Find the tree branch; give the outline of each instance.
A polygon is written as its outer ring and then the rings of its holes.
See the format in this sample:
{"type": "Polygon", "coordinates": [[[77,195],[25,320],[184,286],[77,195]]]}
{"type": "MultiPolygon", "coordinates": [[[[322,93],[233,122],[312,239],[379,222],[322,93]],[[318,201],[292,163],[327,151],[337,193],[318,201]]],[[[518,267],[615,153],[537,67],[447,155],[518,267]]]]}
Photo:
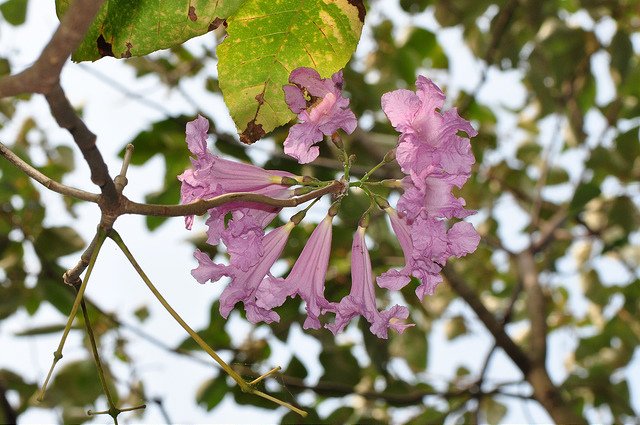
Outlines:
{"type": "Polygon", "coordinates": [[[447,265],[443,270],[444,275],[455,292],[462,297],[467,304],[471,307],[481,321],[493,336],[497,343],[508,355],[526,376],[530,368],[530,361],[525,353],[509,336],[502,325],[485,306],[478,297],[462,278],[447,265]]]}
{"type": "Polygon", "coordinates": [[[0,142],[0,154],[16,167],[33,179],[48,189],[55,192],[63,195],[90,202],[96,203],[99,201],[100,195],[84,191],[73,187],[67,186],[51,179],[20,158],[5,145],[0,142]]]}
{"type": "Polygon", "coordinates": [[[92,133],[78,116],[68,100],[60,84],[57,82],[45,96],[51,110],[52,115],[56,120],[59,126],[66,129],[70,132],[81,151],[90,169],[92,182],[100,187],[106,205],[111,206],[116,204],[119,198],[115,185],[109,174],[107,166],[96,144],[96,135],[92,133]]]}
{"type": "Polygon", "coordinates": [[[533,255],[529,250],[525,250],[518,255],[517,259],[519,279],[522,287],[525,291],[527,296],[527,305],[531,331],[531,341],[529,349],[529,357],[534,366],[545,367],[547,348],[546,339],[548,331],[548,327],[546,321],[546,304],[540,284],[533,255]]]}
{"type": "Polygon", "coordinates": [[[70,5],[62,19],[60,24],[49,42],[42,51],[41,55],[32,66],[17,74],[0,79],[0,98],[18,95],[24,93],[39,93],[46,94],[58,83],[61,70],[71,53],[77,49],[102,5],[105,0],[76,0],[70,5]]]}
{"type": "Polygon", "coordinates": [[[124,198],[123,214],[137,214],[141,215],[171,217],[193,215],[201,215],[210,209],[231,202],[255,202],[276,207],[293,207],[308,201],[322,196],[329,193],[338,193],[345,189],[345,183],[338,181],[334,181],[328,185],[303,195],[285,199],[276,199],[260,194],[236,192],[224,194],[208,200],[201,200],[182,205],[168,205],[146,204],[137,203],[124,198]]]}
{"type": "Polygon", "coordinates": [[[573,411],[567,400],[565,400],[559,390],[552,382],[546,370],[544,363],[540,364],[532,362],[522,349],[507,335],[504,328],[461,277],[448,266],[443,269],[444,275],[455,292],[462,297],[467,304],[472,308],[481,321],[493,336],[496,342],[520,369],[534,390],[534,397],[545,409],[556,423],[569,424],[579,424],[586,423],[584,419],[573,411]]]}

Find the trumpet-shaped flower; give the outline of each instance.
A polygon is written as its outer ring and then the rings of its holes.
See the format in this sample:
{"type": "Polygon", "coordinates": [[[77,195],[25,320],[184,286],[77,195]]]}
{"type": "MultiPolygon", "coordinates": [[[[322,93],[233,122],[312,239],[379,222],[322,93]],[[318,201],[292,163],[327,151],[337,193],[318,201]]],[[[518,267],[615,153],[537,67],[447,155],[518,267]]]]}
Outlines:
{"type": "Polygon", "coordinates": [[[397,237],[405,257],[405,267],[399,270],[392,269],[377,278],[378,286],[393,290],[399,290],[408,284],[412,275],[421,282],[416,291],[416,295],[422,300],[426,294],[432,295],[438,283],[442,281],[440,271],[450,256],[461,257],[476,250],[480,237],[471,224],[464,222],[455,223],[451,228],[447,230],[445,221],[436,219],[423,213],[414,220],[412,224],[408,224],[406,220],[402,218],[391,208],[386,208],[392,227],[397,237]]]}
{"type": "Polygon", "coordinates": [[[319,154],[319,149],[315,144],[323,139],[324,135],[330,135],[340,129],[350,134],[354,131],[357,125],[357,119],[349,107],[349,99],[344,98],[341,93],[343,82],[342,71],[335,73],[331,79],[322,79],[316,70],[302,67],[292,71],[288,81],[292,84],[283,86],[286,101],[290,109],[297,114],[300,122],[292,126],[284,143],[284,152],[298,160],[300,164],[308,163],[316,159],[319,154]]]}
{"type": "Polygon", "coordinates": [[[257,295],[257,305],[265,309],[270,309],[282,305],[287,297],[298,295],[306,302],[307,318],[304,323],[303,328],[320,329],[319,316],[325,312],[333,310],[331,303],[324,298],[324,284],[331,250],[332,232],[332,222],[333,216],[328,215],[314,230],[287,277],[283,279],[268,276],[259,287],[257,295]]]}
{"type": "Polygon", "coordinates": [[[226,319],[237,302],[242,301],[244,305],[248,320],[254,323],[262,321],[269,323],[279,320],[279,316],[268,308],[261,307],[256,304],[256,293],[260,284],[282,252],[292,229],[295,225],[292,221],[273,230],[266,235],[263,240],[263,252],[258,261],[251,267],[244,270],[233,265],[222,265],[216,264],[204,253],[197,251],[195,255],[199,263],[198,267],[192,271],[192,275],[202,284],[209,280],[216,281],[225,275],[232,279],[220,296],[220,313],[226,319]]]}
{"type": "Polygon", "coordinates": [[[463,218],[475,213],[464,208],[466,201],[462,198],[456,198],[452,193],[453,185],[449,177],[435,174],[430,175],[426,171],[421,179],[408,176],[402,179],[402,185],[404,192],[398,201],[398,211],[411,222],[424,211],[432,217],[457,218],[463,218]],[[416,185],[414,181],[419,181],[421,185],[416,185]]]}
{"type": "MultiPolygon", "coordinates": [[[[177,177],[181,182],[181,203],[188,203],[201,199],[210,199],[230,192],[249,192],[277,198],[287,198],[294,195],[289,186],[280,184],[282,177],[294,177],[291,173],[275,170],[266,170],[256,166],[223,159],[211,153],[207,148],[207,132],[210,124],[207,119],[199,115],[195,120],[186,124],[186,139],[189,149],[194,156],[191,160],[192,167],[177,177]]],[[[257,262],[262,250],[263,229],[281,209],[262,204],[247,202],[232,202],[209,210],[207,242],[215,246],[222,240],[226,245],[231,256],[231,263],[246,271],[249,267],[257,262]],[[232,218],[225,227],[225,217],[230,212],[234,213],[232,218]]],[[[186,216],[185,221],[186,228],[190,229],[193,222],[193,216],[186,216]]]]}
{"type": "Polygon", "coordinates": [[[335,334],[343,330],[352,318],[361,315],[371,324],[370,328],[371,332],[380,338],[386,339],[388,335],[388,329],[392,328],[400,333],[414,324],[406,324],[401,322],[409,317],[409,312],[406,307],[397,305],[383,311],[377,310],[376,303],[374,281],[370,258],[365,242],[365,227],[358,227],[353,239],[352,250],[351,271],[352,285],[350,293],[337,304],[335,322],[325,326],[335,334]]]}
{"type": "Polygon", "coordinates": [[[468,122],[460,117],[455,108],[441,113],[445,98],[444,94],[435,83],[423,76],[418,76],[416,83],[417,92],[402,89],[387,93],[382,96],[382,108],[392,124],[401,134],[396,156],[403,172],[407,174],[413,171],[418,173],[431,165],[449,175],[469,176],[471,165],[475,162],[470,150],[469,139],[458,135],[459,131],[465,132],[471,138],[478,133],[468,122]]]}

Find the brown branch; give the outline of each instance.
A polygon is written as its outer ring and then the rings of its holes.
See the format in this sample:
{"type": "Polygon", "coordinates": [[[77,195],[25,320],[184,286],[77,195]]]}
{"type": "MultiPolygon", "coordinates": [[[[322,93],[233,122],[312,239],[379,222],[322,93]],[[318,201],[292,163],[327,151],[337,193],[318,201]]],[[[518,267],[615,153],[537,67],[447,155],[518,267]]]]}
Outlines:
{"type": "Polygon", "coordinates": [[[517,256],[518,273],[520,284],[526,293],[527,297],[527,307],[531,330],[531,340],[529,350],[529,357],[531,361],[535,366],[544,367],[546,359],[547,349],[546,339],[548,331],[548,327],[546,321],[546,302],[541,288],[533,254],[529,250],[525,250],[517,256]]]}
{"type": "Polygon", "coordinates": [[[4,157],[12,164],[30,177],[50,190],[63,195],[90,202],[96,203],[99,201],[100,195],[88,192],[62,184],[48,177],[20,158],[5,145],[0,142],[0,154],[4,157]]]}
{"type": "Polygon", "coordinates": [[[258,194],[237,192],[224,194],[208,200],[200,200],[192,203],[181,205],[169,205],[143,204],[124,199],[123,214],[137,214],[141,215],[171,217],[193,215],[201,215],[210,209],[231,202],[255,202],[276,207],[293,207],[308,201],[322,196],[329,193],[338,193],[345,189],[344,182],[334,181],[328,185],[303,195],[285,199],[277,199],[258,194]]]}
{"type": "Polygon", "coordinates": [[[49,42],[42,51],[41,55],[32,66],[17,74],[0,79],[0,98],[18,95],[24,93],[39,93],[46,94],[58,83],[61,70],[71,53],[77,49],[98,12],[104,0],[76,0],[71,4],[63,17],[59,26],[49,42]]]}
{"type": "Polygon", "coordinates": [[[525,353],[509,336],[502,325],[485,306],[471,288],[467,286],[465,281],[447,265],[443,270],[443,274],[455,292],[462,297],[465,302],[471,307],[481,321],[493,336],[496,342],[508,355],[526,376],[530,369],[530,363],[529,359],[525,353]]]}
{"type": "Polygon", "coordinates": [[[98,234],[97,231],[92,240],[83,253],[82,253],[78,262],[75,266],[68,270],[63,274],[63,281],[68,285],[73,286],[77,286],[81,284],[80,276],[88,266],[92,255],[97,243],[98,239],[98,234]]]}
{"type": "Polygon", "coordinates": [[[532,243],[531,250],[534,254],[541,251],[550,243],[554,240],[556,231],[562,226],[569,216],[568,205],[566,205],[557,211],[547,222],[540,226],[541,232],[537,239],[532,243]]]}
{"type": "MultiPolygon", "coordinates": [[[[294,388],[300,390],[310,390],[321,396],[335,397],[355,394],[369,400],[380,400],[385,401],[396,406],[408,406],[422,404],[424,397],[430,396],[441,397],[447,399],[467,396],[472,391],[475,386],[462,388],[450,391],[441,391],[417,389],[409,392],[399,393],[386,392],[382,391],[360,390],[351,385],[329,381],[320,381],[312,385],[304,383],[304,379],[284,374],[277,373],[278,381],[285,387],[294,388]]],[[[502,392],[499,387],[484,393],[477,391],[472,395],[475,397],[480,397],[497,394],[521,398],[529,398],[531,397],[515,394],[502,392]]],[[[250,368],[240,364],[233,364],[234,369],[238,371],[241,375],[251,378],[261,376],[250,368]]]]}
{"type": "Polygon", "coordinates": [[[493,336],[496,342],[520,369],[534,390],[534,397],[545,409],[556,423],[569,424],[580,424],[585,423],[584,419],[574,412],[568,401],[564,399],[559,389],[554,385],[549,376],[543,361],[542,364],[532,362],[522,349],[507,335],[504,327],[485,306],[474,292],[459,275],[448,266],[443,269],[444,275],[455,292],[462,297],[493,336]]]}
{"type": "Polygon", "coordinates": [[[81,151],[90,169],[92,182],[100,187],[104,201],[107,206],[111,206],[116,204],[119,198],[115,185],[109,174],[107,166],[96,144],[96,136],[87,127],[77,114],[67,98],[61,86],[57,82],[45,96],[51,110],[52,115],[56,120],[59,126],[66,129],[70,132],[81,151]]]}

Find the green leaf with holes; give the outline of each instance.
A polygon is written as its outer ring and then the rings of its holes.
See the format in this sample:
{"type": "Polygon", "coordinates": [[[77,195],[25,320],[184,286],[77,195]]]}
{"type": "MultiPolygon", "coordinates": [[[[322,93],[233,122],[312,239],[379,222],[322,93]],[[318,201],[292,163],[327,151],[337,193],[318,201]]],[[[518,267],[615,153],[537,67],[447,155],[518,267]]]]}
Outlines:
{"type": "Polygon", "coordinates": [[[246,143],[253,143],[271,130],[290,121],[293,117],[285,102],[282,86],[287,84],[290,72],[300,66],[315,68],[324,77],[328,77],[345,66],[355,50],[360,37],[364,16],[364,8],[362,1],[346,0],[247,0],[236,14],[228,19],[227,38],[222,42],[217,51],[219,59],[218,69],[220,86],[226,103],[241,135],[241,140],[246,143]]]}
{"type": "MultiPolygon", "coordinates": [[[[141,0],[134,2],[130,0],[106,0],[81,44],[71,58],[75,61],[94,61],[106,56],[121,58],[145,55],[154,51],[171,47],[217,28],[224,20],[237,11],[246,0],[220,0],[216,1],[202,0],[165,0],[160,2],[153,0],[141,0]]],[[[56,0],[56,11],[58,16],[62,17],[72,2],[71,0],[56,0]]]]}

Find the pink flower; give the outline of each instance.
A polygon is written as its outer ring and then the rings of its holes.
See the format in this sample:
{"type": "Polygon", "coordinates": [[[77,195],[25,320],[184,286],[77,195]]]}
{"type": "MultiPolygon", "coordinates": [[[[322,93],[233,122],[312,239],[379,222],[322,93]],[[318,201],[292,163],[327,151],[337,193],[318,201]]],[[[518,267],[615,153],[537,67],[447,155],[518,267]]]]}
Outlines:
{"type": "MultiPolygon", "coordinates": [[[[471,165],[475,162],[470,150],[469,139],[456,135],[460,130],[472,138],[478,132],[465,120],[459,117],[455,108],[441,113],[445,98],[443,92],[431,80],[419,75],[416,82],[416,93],[406,90],[398,90],[384,94],[381,101],[383,110],[395,128],[402,133],[397,150],[396,157],[404,173],[409,175],[412,170],[417,173],[431,166],[449,175],[469,176],[471,165]]],[[[456,181],[457,185],[464,183],[456,181]]]]}
{"type": "Polygon", "coordinates": [[[451,228],[447,230],[445,221],[436,219],[424,213],[417,217],[415,221],[410,225],[391,208],[386,208],[391,224],[403,251],[405,259],[405,267],[399,270],[392,269],[377,278],[378,286],[392,290],[400,290],[410,282],[410,276],[416,277],[421,283],[416,289],[416,294],[421,301],[426,294],[432,295],[436,287],[442,280],[440,272],[447,260],[452,256],[462,257],[476,250],[480,237],[471,224],[464,222],[455,223],[451,228]]]}
{"type": "MultiPolygon", "coordinates": [[[[209,121],[200,115],[195,120],[186,124],[186,138],[189,149],[196,157],[191,159],[192,167],[177,177],[181,182],[181,203],[188,203],[201,199],[210,199],[226,193],[237,192],[251,192],[282,199],[292,197],[293,193],[289,186],[280,184],[282,177],[296,177],[290,173],[276,170],[266,170],[253,165],[223,159],[211,153],[207,148],[207,134],[209,121]]],[[[209,210],[207,240],[209,244],[216,245],[222,240],[225,244],[231,257],[231,263],[245,271],[257,262],[262,252],[263,230],[281,209],[256,203],[242,202],[232,202],[209,210]],[[225,217],[232,211],[232,218],[225,226],[225,217]]],[[[189,230],[193,222],[193,216],[186,216],[184,222],[189,230]]]]}
{"type": "Polygon", "coordinates": [[[397,305],[383,311],[377,311],[373,274],[369,254],[365,244],[365,228],[359,226],[354,236],[352,247],[351,273],[352,283],[350,294],[342,299],[336,307],[336,317],[335,322],[325,326],[335,334],[343,330],[350,320],[360,314],[371,324],[370,331],[380,338],[387,339],[388,328],[392,328],[401,333],[414,324],[406,324],[401,321],[408,318],[409,312],[406,307],[397,305]]]}
{"type": "Polygon", "coordinates": [[[284,143],[284,152],[298,160],[300,164],[308,163],[316,159],[319,154],[319,149],[315,144],[323,139],[324,135],[330,135],[340,129],[350,134],[354,131],[357,125],[357,119],[349,107],[349,100],[343,97],[341,92],[343,82],[342,71],[335,73],[331,79],[322,79],[316,70],[302,67],[292,71],[288,81],[293,84],[283,86],[286,101],[292,111],[298,115],[299,123],[292,126],[284,143]]]}
{"type": "Polygon", "coordinates": [[[276,278],[270,275],[261,284],[257,293],[257,305],[265,309],[270,309],[282,305],[287,297],[298,295],[306,302],[307,318],[304,323],[303,328],[320,329],[319,316],[327,311],[332,311],[331,303],[324,298],[324,283],[331,251],[332,231],[332,222],[333,216],[328,216],[316,227],[286,278],[276,278]]]}
{"type": "Polygon", "coordinates": [[[475,213],[464,208],[466,201],[462,198],[456,198],[452,193],[453,184],[450,178],[446,176],[435,174],[430,174],[426,171],[421,179],[415,178],[408,176],[401,180],[404,192],[398,201],[397,208],[401,215],[411,222],[424,211],[434,217],[455,218],[464,218],[475,213]],[[415,181],[421,183],[416,186],[415,181]]]}
{"type": "MultiPolygon", "coordinates": [[[[209,199],[225,193],[238,192],[255,192],[267,189],[272,193],[283,194],[289,192],[289,187],[278,183],[282,177],[294,177],[291,173],[275,170],[266,170],[256,166],[228,160],[219,157],[211,153],[207,148],[207,132],[210,124],[207,119],[199,115],[195,120],[186,124],[186,139],[189,149],[196,157],[191,159],[192,167],[177,177],[182,182],[181,189],[181,203],[185,204],[201,199],[209,199]]],[[[190,229],[193,221],[193,216],[187,216],[185,220],[187,229],[190,229]]]]}
{"type": "Polygon", "coordinates": [[[199,266],[191,273],[201,284],[209,280],[215,281],[224,276],[229,276],[232,280],[223,291],[220,297],[220,313],[226,319],[237,302],[242,301],[244,305],[248,320],[254,323],[262,321],[269,323],[279,320],[279,316],[268,308],[259,307],[256,303],[256,293],[260,284],[268,273],[272,266],[282,253],[291,231],[295,225],[292,221],[273,230],[266,235],[263,240],[263,251],[258,260],[253,266],[244,270],[231,264],[227,266],[216,264],[204,253],[197,251],[195,255],[199,262],[199,266]]]}

